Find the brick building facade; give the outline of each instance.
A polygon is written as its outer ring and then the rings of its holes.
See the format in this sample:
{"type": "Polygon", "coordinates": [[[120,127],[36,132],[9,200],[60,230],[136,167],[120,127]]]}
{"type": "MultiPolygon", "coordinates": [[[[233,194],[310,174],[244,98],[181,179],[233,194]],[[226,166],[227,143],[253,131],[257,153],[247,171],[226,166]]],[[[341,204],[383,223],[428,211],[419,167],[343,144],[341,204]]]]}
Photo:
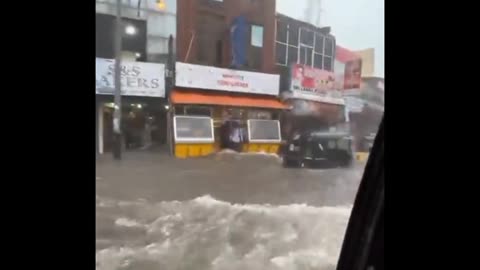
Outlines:
{"type": "Polygon", "coordinates": [[[267,73],[275,73],[275,52],[274,48],[275,28],[275,0],[177,0],[177,61],[226,68],[230,67],[232,56],[232,46],[230,38],[230,26],[235,18],[241,15],[245,16],[249,26],[249,37],[247,47],[247,65],[242,69],[267,73]],[[260,28],[263,33],[262,39],[263,47],[251,46],[252,27],[260,28]]]}

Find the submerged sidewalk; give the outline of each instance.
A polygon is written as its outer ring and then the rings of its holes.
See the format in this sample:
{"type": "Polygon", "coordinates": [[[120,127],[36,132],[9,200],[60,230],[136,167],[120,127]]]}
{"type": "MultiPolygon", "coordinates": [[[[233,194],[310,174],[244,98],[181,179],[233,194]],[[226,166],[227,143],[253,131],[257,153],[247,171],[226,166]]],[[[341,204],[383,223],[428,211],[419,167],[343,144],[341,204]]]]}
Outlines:
{"type": "Polygon", "coordinates": [[[328,169],[324,170],[310,169],[286,169],[281,166],[281,160],[276,157],[265,155],[231,154],[220,159],[216,156],[191,159],[177,159],[165,153],[137,152],[126,152],[120,161],[114,160],[110,154],[98,157],[96,163],[96,184],[97,196],[112,198],[120,200],[134,200],[143,199],[156,202],[177,200],[182,201],[191,199],[208,194],[217,199],[235,203],[262,203],[277,204],[306,203],[313,205],[336,205],[351,204],[357,190],[363,171],[363,167],[358,167],[347,169],[328,169]]]}

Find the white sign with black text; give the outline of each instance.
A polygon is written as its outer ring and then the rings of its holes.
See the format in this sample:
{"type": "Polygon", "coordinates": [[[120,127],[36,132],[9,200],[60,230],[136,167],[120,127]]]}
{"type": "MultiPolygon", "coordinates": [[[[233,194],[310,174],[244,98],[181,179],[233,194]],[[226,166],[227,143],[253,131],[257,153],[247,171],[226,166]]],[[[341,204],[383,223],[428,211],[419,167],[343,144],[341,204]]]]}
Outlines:
{"type": "MultiPolygon", "coordinates": [[[[165,68],[164,64],[140,62],[133,62],[121,61],[121,89],[122,95],[129,96],[165,97],[165,68]]],[[[110,95],[114,94],[115,85],[114,84],[114,72],[115,60],[111,59],[96,58],[96,93],[101,94],[110,95]]]]}
{"type": "Polygon", "coordinates": [[[279,75],[228,69],[177,62],[176,65],[176,75],[175,84],[180,87],[195,88],[209,90],[215,90],[245,93],[270,95],[277,96],[279,93],[279,85],[280,79],[279,75]]]}

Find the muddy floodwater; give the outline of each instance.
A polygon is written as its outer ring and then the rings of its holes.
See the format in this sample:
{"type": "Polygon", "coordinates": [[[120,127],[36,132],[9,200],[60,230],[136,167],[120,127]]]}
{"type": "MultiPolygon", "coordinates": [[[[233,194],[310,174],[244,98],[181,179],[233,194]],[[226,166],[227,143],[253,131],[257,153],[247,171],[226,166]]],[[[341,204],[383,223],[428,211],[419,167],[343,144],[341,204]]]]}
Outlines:
{"type": "Polygon", "coordinates": [[[243,269],[335,269],[336,264],[353,202],[364,168],[360,163],[351,168],[305,169],[283,169],[279,158],[266,155],[222,154],[207,158],[188,160],[180,160],[156,154],[134,153],[125,156],[121,162],[115,162],[108,158],[97,159],[96,182],[96,265],[97,270],[116,269],[165,269],[170,270],[243,269]]]}

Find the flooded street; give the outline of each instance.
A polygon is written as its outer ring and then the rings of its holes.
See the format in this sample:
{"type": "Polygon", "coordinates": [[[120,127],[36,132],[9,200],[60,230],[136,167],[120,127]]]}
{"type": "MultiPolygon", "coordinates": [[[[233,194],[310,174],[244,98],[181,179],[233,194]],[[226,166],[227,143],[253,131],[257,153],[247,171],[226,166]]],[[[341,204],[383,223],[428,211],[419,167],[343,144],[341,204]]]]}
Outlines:
{"type": "Polygon", "coordinates": [[[96,255],[97,269],[193,269],[334,269],[339,253],[351,208],[364,168],[360,165],[347,169],[283,169],[279,159],[273,156],[240,154],[222,154],[208,158],[180,160],[156,154],[139,153],[125,155],[121,162],[113,162],[110,157],[103,157],[97,160],[96,185],[96,255]]]}

